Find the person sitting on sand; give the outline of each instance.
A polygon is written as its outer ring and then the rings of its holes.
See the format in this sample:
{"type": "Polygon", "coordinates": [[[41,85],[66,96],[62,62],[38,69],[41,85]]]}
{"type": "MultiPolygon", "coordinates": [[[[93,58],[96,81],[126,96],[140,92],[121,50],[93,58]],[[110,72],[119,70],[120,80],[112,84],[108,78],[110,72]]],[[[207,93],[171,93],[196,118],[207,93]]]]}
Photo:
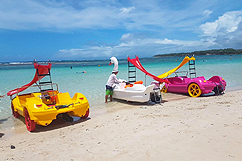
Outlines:
{"type": "Polygon", "coordinates": [[[107,103],[108,96],[110,95],[110,101],[112,101],[113,89],[113,87],[112,87],[114,83],[120,83],[122,82],[118,80],[116,76],[118,73],[117,69],[116,71],[113,71],[111,75],[110,75],[106,84],[106,90],[105,103],[107,103]]]}

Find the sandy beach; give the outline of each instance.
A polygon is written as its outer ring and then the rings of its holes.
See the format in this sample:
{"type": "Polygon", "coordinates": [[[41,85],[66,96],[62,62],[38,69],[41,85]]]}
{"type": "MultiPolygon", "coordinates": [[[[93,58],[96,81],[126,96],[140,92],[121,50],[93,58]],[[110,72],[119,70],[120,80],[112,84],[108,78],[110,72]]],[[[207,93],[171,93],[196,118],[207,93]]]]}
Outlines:
{"type": "Polygon", "coordinates": [[[43,160],[47,161],[60,160],[64,161],[73,160],[134,160],[141,161],[154,160],[205,161],[225,161],[230,160],[237,161],[242,160],[242,96],[242,90],[225,92],[225,95],[193,98],[184,95],[177,99],[172,99],[171,95],[163,95],[163,104],[154,104],[156,105],[119,102],[112,102],[105,105],[106,107],[99,110],[91,111],[89,119],[70,122],[64,121],[60,119],[55,120],[52,124],[46,127],[36,126],[36,132],[31,133],[27,131],[23,120],[23,125],[18,128],[14,128],[1,132],[3,136],[0,139],[0,160],[16,160],[20,161],[33,160],[43,160]]]}

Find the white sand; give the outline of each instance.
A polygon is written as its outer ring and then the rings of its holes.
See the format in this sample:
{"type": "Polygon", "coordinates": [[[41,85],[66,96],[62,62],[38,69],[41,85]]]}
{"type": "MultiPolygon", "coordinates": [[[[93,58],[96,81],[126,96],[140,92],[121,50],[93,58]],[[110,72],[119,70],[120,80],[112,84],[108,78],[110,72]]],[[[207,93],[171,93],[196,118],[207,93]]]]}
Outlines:
{"type": "Polygon", "coordinates": [[[228,92],[220,96],[211,96],[207,97],[191,98],[187,96],[179,100],[169,100],[169,96],[165,98],[166,102],[161,105],[130,104],[119,102],[108,103],[105,108],[106,111],[91,111],[90,119],[73,123],[63,122],[58,120],[49,126],[45,127],[37,126],[37,132],[29,133],[24,125],[17,129],[2,132],[5,134],[0,140],[0,160],[15,160],[19,161],[36,160],[42,160],[46,161],[61,160],[65,161],[72,160],[132,160],[145,161],[150,160],[195,161],[226,161],[230,160],[235,161],[242,161],[242,90],[238,91],[228,92]],[[15,149],[11,149],[11,145],[15,145],[15,149]]]}

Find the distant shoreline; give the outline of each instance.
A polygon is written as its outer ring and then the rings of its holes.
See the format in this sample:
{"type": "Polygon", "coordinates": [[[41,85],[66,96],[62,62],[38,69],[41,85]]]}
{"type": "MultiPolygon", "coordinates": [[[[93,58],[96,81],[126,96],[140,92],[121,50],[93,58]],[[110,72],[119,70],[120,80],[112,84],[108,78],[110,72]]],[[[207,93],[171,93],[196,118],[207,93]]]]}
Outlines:
{"type": "Polygon", "coordinates": [[[191,56],[195,55],[193,56],[204,55],[237,55],[242,54],[242,49],[234,50],[236,49],[229,48],[227,49],[216,49],[212,50],[196,51],[192,52],[176,53],[162,54],[154,55],[153,57],[157,58],[158,57],[165,57],[182,56],[191,56]]]}
{"type": "MultiPolygon", "coordinates": [[[[84,64],[92,62],[101,61],[107,61],[107,59],[102,59],[104,60],[67,60],[55,61],[57,60],[53,61],[36,61],[40,64],[48,64],[50,62],[52,64],[61,64],[80,63],[84,64]]],[[[0,62],[0,66],[9,66],[13,65],[11,66],[22,65],[33,65],[34,63],[34,61],[21,61],[17,62],[0,62]]]]}
{"type": "MultiPolygon", "coordinates": [[[[211,55],[241,55],[242,53],[242,49],[234,50],[236,49],[229,48],[227,49],[222,49],[210,50],[198,51],[190,52],[178,53],[160,54],[149,57],[151,58],[168,57],[184,56],[188,56],[211,55]]],[[[53,60],[52,59],[51,64],[71,64],[69,63],[76,64],[87,64],[93,62],[98,62],[96,61],[105,62],[110,60],[108,59],[99,59],[95,60],[91,59],[93,60],[53,60]]],[[[11,62],[0,62],[0,66],[18,66],[29,65],[33,65],[34,62],[32,61],[15,61],[11,62]]],[[[38,63],[42,64],[46,64],[50,61],[38,61],[38,63]]],[[[119,59],[121,61],[126,59],[119,59]]],[[[147,58],[148,57],[144,57],[144,59],[147,58]]],[[[141,58],[139,59],[143,59],[143,58],[141,58]]]]}

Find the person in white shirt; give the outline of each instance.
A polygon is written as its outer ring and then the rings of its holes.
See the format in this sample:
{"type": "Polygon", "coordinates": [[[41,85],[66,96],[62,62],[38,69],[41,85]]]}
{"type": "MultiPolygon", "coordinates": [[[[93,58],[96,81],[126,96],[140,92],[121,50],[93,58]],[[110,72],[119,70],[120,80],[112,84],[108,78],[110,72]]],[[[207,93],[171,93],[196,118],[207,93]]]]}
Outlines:
{"type": "Polygon", "coordinates": [[[105,103],[107,103],[108,97],[110,94],[110,101],[112,101],[113,89],[113,84],[116,83],[120,83],[122,82],[118,80],[116,76],[118,73],[118,71],[113,71],[111,75],[110,75],[106,84],[106,90],[105,103]]]}

